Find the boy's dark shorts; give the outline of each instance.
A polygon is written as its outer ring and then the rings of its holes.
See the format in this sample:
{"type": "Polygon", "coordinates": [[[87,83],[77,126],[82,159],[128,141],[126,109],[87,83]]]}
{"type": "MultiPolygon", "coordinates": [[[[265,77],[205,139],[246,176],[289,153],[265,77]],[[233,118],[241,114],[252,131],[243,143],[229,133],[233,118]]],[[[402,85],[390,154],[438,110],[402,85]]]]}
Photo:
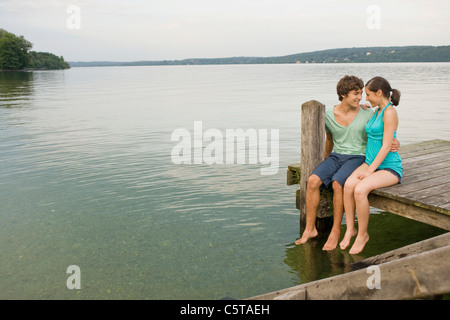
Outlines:
{"type": "Polygon", "coordinates": [[[353,173],[353,171],[363,164],[365,160],[365,156],[361,155],[345,155],[331,152],[328,158],[322,162],[314,169],[312,173],[318,176],[324,184],[326,188],[329,188],[333,181],[337,181],[343,188],[345,183],[345,182],[349,176],[353,173]]]}

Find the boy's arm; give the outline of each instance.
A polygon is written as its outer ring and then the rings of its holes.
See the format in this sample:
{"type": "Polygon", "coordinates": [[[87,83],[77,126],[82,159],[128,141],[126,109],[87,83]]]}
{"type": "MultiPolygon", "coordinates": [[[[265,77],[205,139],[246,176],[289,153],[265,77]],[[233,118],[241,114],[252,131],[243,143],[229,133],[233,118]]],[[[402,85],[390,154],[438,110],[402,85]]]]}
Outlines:
{"type": "Polygon", "coordinates": [[[324,159],[328,158],[328,157],[331,151],[332,152],[334,144],[333,145],[333,141],[332,134],[328,132],[326,134],[325,148],[324,153],[324,159]]]}

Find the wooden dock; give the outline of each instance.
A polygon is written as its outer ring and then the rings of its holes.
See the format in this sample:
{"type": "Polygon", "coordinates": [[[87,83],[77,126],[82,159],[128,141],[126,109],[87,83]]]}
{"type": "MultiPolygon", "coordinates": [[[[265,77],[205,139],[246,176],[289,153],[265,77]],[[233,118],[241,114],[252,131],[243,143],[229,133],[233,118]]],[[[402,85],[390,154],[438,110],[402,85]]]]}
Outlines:
{"type": "MultiPolygon", "coordinates": [[[[248,300],[354,299],[404,299],[425,298],[450,293],[450,232],[443,235],[372,257],[354,264],[355,271],[250,298],[248,300]],[[380,281],[374,286],[373,279],[380,281]]],[[[404,169],[402,183],[389,187],[374,190],[369,195],[369,203],[373,207],[446,230],[450,231],[450,141],[433,140],[409,145],[401,145],[399,152],[404,169]]],[[[287,172],[287,185],[299,184],[300,188],[296,191],[296,206],[300,211],[300,225],[305,221],[305,193],[307,180],[312,170],[321,160],[323,148],[325,106],[317,101],[313,100],[302,104],[302,156],[301,163],[290,165],[287,172]]],[[[332,213],[322,194],[321,201],[325,204],[320,206],[316,217],[325,219],[332,213]]]]}
{"type": "Polygon", "coordinates": [[[418,221],[438,227],[450,231],[450,141],[434,140],[400,147],[399,154],[401,155],[404,168],[404,177],[401,184],[385,188],[374,190],[369,197],[369,201],[371,206],[418,221]]]}
{"type": "MultiPolygon", "coordinates": [[[[399,147],[399,153],[401,156],[404,169],[403,179],[401,184],[372,191],[368,198],[371,206],[388,212],[402,216],[450,231],[450,141],[437,140],[433,140],[399,147]]],[[[299,182],[294,177],[300,177],[300,164],[289,165],[288,184],[291,185],[299,182]]]]}

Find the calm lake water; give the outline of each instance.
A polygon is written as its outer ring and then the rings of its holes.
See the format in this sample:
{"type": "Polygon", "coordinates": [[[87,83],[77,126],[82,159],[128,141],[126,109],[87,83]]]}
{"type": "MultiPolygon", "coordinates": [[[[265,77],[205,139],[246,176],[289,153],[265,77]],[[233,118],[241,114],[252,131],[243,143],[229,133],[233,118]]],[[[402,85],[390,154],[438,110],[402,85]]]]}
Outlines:
{"type": "Polygon", "coordinates": [[[244,298],[349,271],[354,261],[440,234],[441,230],[373,209],[370,224],[371,240],[362,255],[352,256],[346,251],[323,252],[321,248],[326,239],[319,239],[300,247],[293,245],[299,234],[299,212],[295,208],[295,186],[286,186],[286,167],[300,161],[300,105],[314,98],[330,107],[338,103],[335,85],[344,74],[356,74],[365,81],[378,74],[385,77],[403,93],[398,109],[400,121],[398,136],[403,145],[430,139],[450,139],[450,63],[417,64],[252,65],[74,68],[69,70],[10,73],[0,73],[0,299],[219,299],[225,297],[244,298]],[[260,161],[255,164],[174,164],[171,154],[178,141],[171,141],[172,132],[180,128],[194,134],[194,121],[201,121],[203,132],[209,129],[225,134],[227,129],[279,130],[279,169],[276,174],[262,175],[260,169],[269,166],[260,161]],[[68,290],[66,269],[72,265],[80,266],[81,290],[68,290]]]}

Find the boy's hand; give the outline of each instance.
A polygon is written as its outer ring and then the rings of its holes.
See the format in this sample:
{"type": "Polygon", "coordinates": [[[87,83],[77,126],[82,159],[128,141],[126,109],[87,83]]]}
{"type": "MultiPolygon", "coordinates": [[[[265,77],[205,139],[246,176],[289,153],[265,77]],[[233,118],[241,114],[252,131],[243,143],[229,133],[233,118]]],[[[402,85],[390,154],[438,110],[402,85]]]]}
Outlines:
{"type": "Polygon", "coordinates": [[[367,110],[367,108],[371,108],[371,104],[370,103],[366,101],[367,102],[361,103],[360,102],[360,107],[364,109],[365,110],[367,110]]]}
{"type": "Polygon", "coordinates": [[[394,138],[392,142],[392,143],[391,147],[390,152],[396,152],[398,151],[400,147],[400,142],[396,139],[398,138],[394,138]]]}

